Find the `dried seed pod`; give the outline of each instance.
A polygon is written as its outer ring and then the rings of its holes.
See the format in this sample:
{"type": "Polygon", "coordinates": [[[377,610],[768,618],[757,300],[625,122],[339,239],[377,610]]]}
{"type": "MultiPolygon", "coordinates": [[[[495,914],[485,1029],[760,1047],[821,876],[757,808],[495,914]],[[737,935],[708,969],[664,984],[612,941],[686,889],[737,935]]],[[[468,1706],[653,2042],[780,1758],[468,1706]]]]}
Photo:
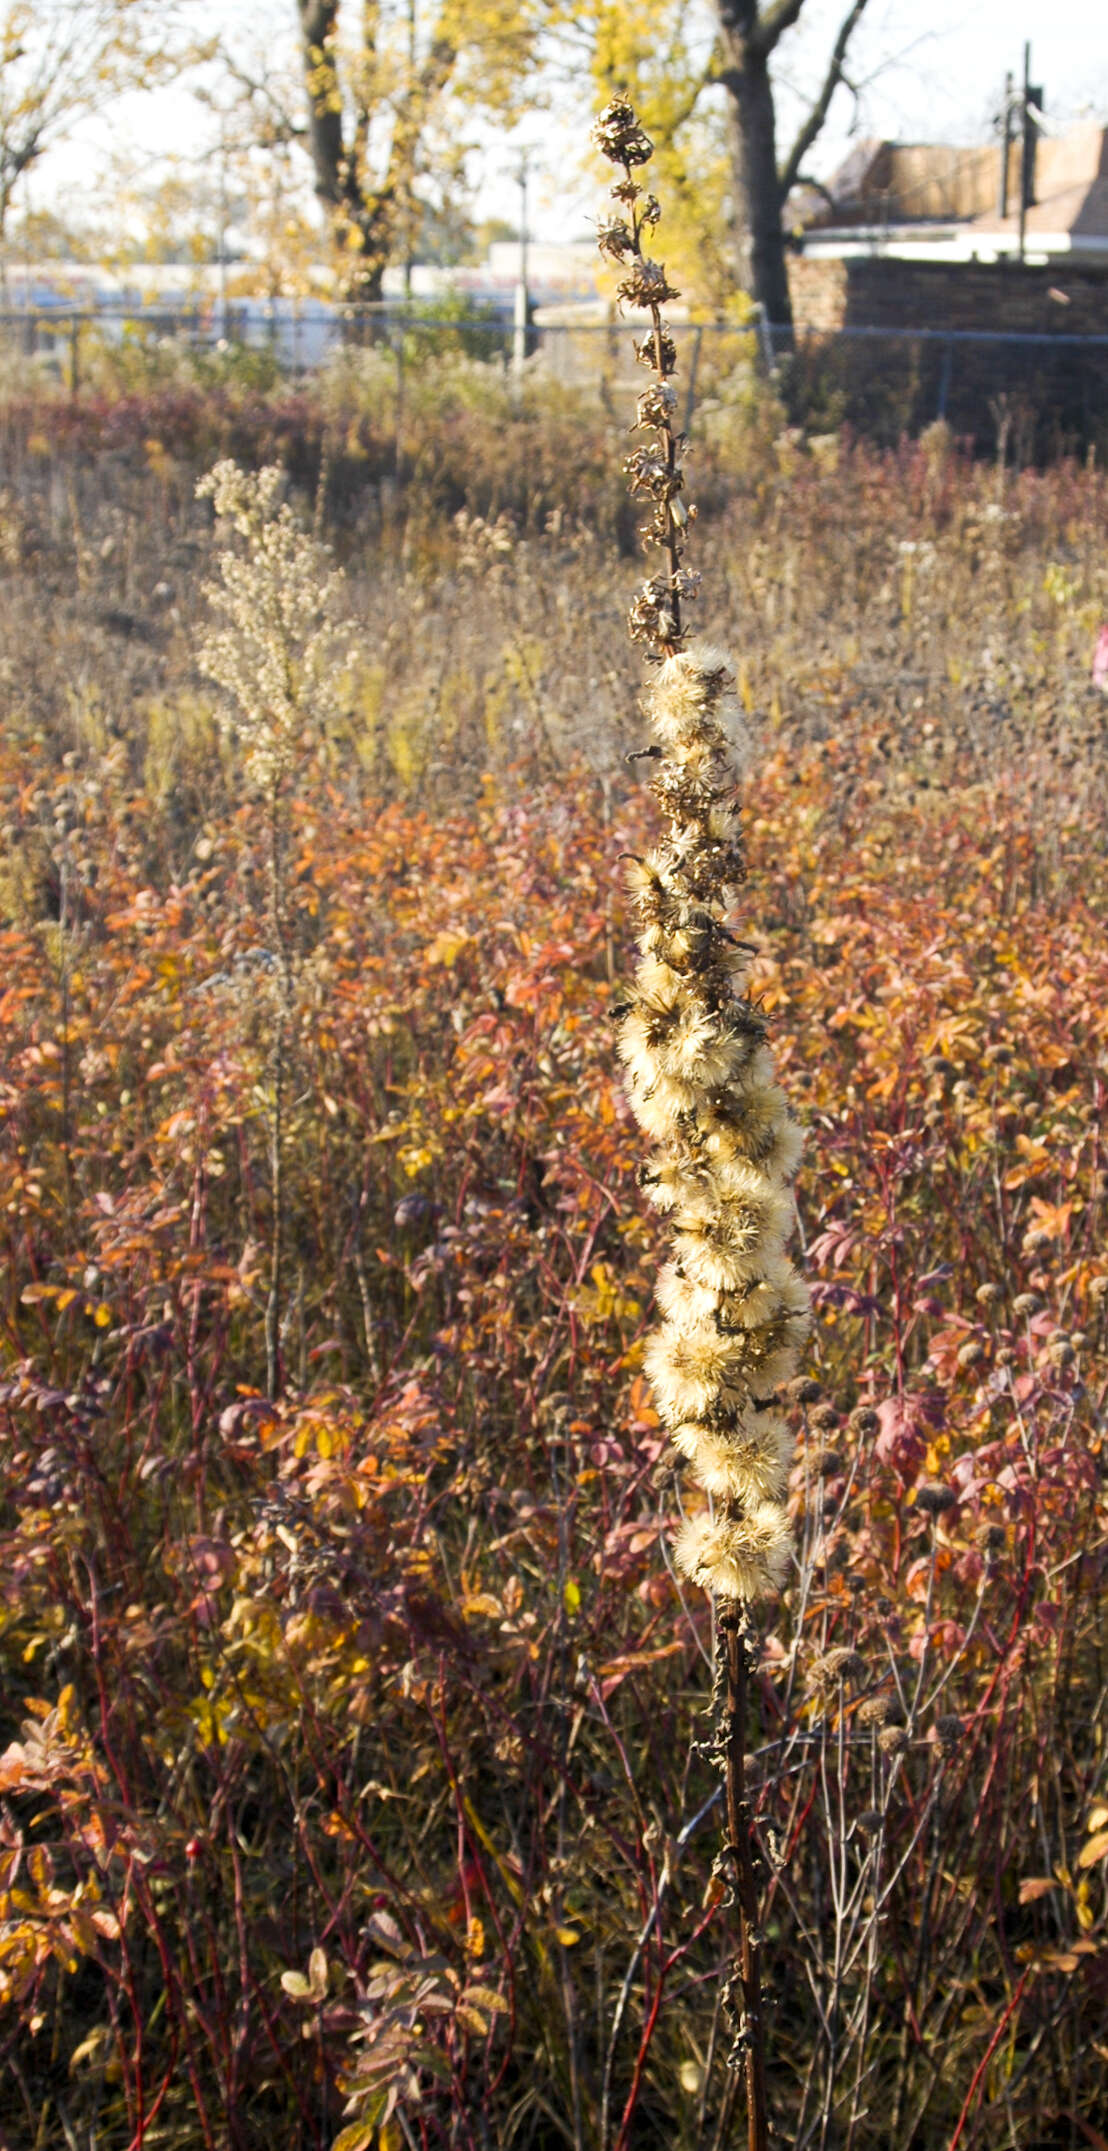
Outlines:
{"type": "Polygon", "coordinates": [[[617,97],[609,103],[599,117],[592,131],[592,138],[605,157],[625,167],[641,166],[649,161],[653,153],[653,144],[639,125],[633,108],[626,99],[617,97]]]}
{"type": "Polygon", "coordinates": [[[814,1662],[811,1671],[811,1682],[814,1687],[825,1688],[839,1682],[856,1681],[866,1673],[866,1662],[860,1653],[848,1646],[836,1646],[814,1662]]]}
{"type": "Polygon", "coordinates": [[[944,1713],[937,1719],[935,1727],[937,1740],[944,1758],[956,1754],[964,1738],[964,1724],[961,1717],[952,1713],[944,1713]]]}
{"type": "Polygon", "coordinates": [[[917,1487],[915,1494],[915,1506],[925,1514],[934,1517],[946,1513],[957,1505],[957,1496],[951,1487],[940,1484],[925,1484],[917,1487]]]}
{"type": "Polygon", "coordinates": [[[809,1425],[818,1432],[825,1432],[837,1427],[839,1423],[839,1414],[830,1402],[820,1401],[813,1406],[809,1413],[809,1425]]]}
{"type": "Polygon", "coordinates": [[[826,1449],[814,1453],[812,1460],[813,1469],[820,1478],[831,1478],[841,1474],[844,1467],[844,1460],[840,1453],[833,1449],[826,1449]]]}
{"type": "Polygon", "coordinates": [[[885,1755],[894,1756],[904,1753],[909,1744],[909,1736],[903,1727],[893,1724],[887,1724],[877,1734],[878,1746],[885,1755]]]}

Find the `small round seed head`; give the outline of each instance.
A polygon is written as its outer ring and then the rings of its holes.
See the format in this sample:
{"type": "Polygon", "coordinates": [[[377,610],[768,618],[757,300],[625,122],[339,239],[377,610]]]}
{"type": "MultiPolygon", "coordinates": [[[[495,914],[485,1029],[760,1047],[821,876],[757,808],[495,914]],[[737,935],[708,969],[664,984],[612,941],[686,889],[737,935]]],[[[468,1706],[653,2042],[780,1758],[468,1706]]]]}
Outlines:
{"type": "Polygon", "coordinates": [[[1002,1369],[1011,1369],[1019,1363],[1019,1354],[1011,1347],[1006,1346],[1001,1348],[996,1355],[997,1366],[1002,1369]]]}
{"type": "Polygon", "coordinates": [[[1037,1292],[1026,1292],[1016,1296],[1012,1303],[1012,1313],[1020,1319],[1029,1318],[1039,1311],[1042,1305],[1042,1300],[1037,1292]]]}
{"type": "Polygon", "coordinates": [[[677,360],[676,345],[669,331],[663,329],[656,345],[654,333],[649,332],[636,342],[634,348],[637,362],[652,370],[659,370],[666,378],[676,372],[677,360]]]}
{"type": "Polygon", "coordinates": [[[865,1835],[877,1835],[883,1827],[884,1818],[879,1811],[872,1809],[867,1809],[858,1814],[855,1819],[857,1829],[865,1835]]]}
{"type": "Polygon", "coordinates": [[[605,157],[614,163],[632,167],[644,165],[653,154],[653,144],[639,125],[633,108],[628,100],[616,97],[604,109],[592,129],[592,139],[605,157]]]}
{"type": "Polygon", "coordinates": [[[1100,1274],[1091,1280],[1088,1289],[1089,1297],[1094,1306],[1103,1306],[1108,1299],[1108,1274],[1100,1274]]]}
{"type": "Polygon", "coordinates": [[[979,1542],[990,1556],[1001,1552],[1007,1545],[1007,1533],[1004,1526],[996,1523],[991,1523],[984,1526],[979,1534],[979,1542]]]}
{"type": "Polygon", "coordinates": [[[627,224],[620,218],[612,218],[600,225],[597,237],[598,249],[601,255],[621,264],[634,250],[633,234],[627,224]]]}
{"type": "Polygon", "coordinates": [[[1053,1242],[1053,1235],[1041,1228],[1034,1228],[1024,1235],[1022,1246],[1025,1252],[1031,1255],[1040,1254],[1052,1246],[1053,1242]]]}
{"type": "Polygon", "coordinates": [[[817,1404],[822,1398],[821,1384],[808,1377],[799,1377],[788,1384],[787,1393],[791,1402],[806,1407],[817,1404]]]}
{"type": "Polygon", "coordinates": [[[814,1688],[823,1689],[834,1686],[839,1682],[855,1681],[864,1676],[867,1664],[859,1652],[848,1646],[837,1646],[830,1650],[814,1663],[811,1669],[811,1683],[814,1688]]]}
{"type": "Polygon", "coordinates": [[[1046,1356],[1050,1364],[1058,1368],[1063,1368],[1072,1364],[1076,1356],[1073,1344],[1068,1336],[1051,1339],[1047,1347],[1046,1356]]]}
{"type": "Polygon", "coordinates": [[[628,303],[641,308],[659,307],[677,298],[680,293],[669,282],[664,265],[647,257],[635,257],[617,288],[619,297],[628,303]]]}
{"type": "Polygon", "coordinates": [[[877,1694],[864,1698],[857,1710],[857,1724],[879,1729],[892,1721],[892,1700],[886,1695],[877,1694]]]}
{"type": "Polygon", "coordinates": [[[860,1439],[871,1439],[879,1432],[880,1423],[877,1412],[870,1407],[862,1406],[855,1409],[850,1415],[848,1422],[849,1429],[860,1439]]]}
{"type": "Polygon", "coordinates": [[[925,1484],[916,1488],[915,1506],[925,1514],[934,1517],[947,1512],[957,1505],[957,1497],[953,1490],[947,1486],[939,1484],[925,1484]]]}
{"type": "Polygon", "coordinates": [[[983,1343],[978,1339],[969,1339],[960,1348],[957,1354],[957,1364],[960,1369],[968,1370],[978,1365],[985,1358],[985,1349],[983,1343]]]}
{"type": "Polygon", "coordinates": [[[812,1460],[814,1470],[820,1478],[831,1478],[841,1475],[843,1468],[843,1459],[840,1453],[834,1449],[826,1448],[815,1453],[812,1460]]]}
{"type": "Polygon", "coordinates": [[[950,1756],[957,1752],[964,1736],[964,1724],[961,1717],[952,1713],[944,1713],[936,1720],[935,1731],[939,1746],[944,1756],[950,1756]]]}
{"type": "Polygon", "coordinates": [[[829,1432],[839,1425],[839,1416],[833,1404],[825,1400],[821,1400],[812,1406],[808,1414],[810,1427],[820,1432],[829,1432]]]}
{"type": "Polygon", "coordinates": [[[1003,1297],[1002,1287],[994,1281],[988,1280],[977,1288],[975,1295],[976,1303],[986,1309],[993,1307],[999,1303],[1003,1297]]]}
{"type": "Polygon", "coordinates": [[[881,1728],[877,1736],[878,1745],[883,1753],[890,1756],[895,1756],[904,1752],[909,1744],[908,1734],[902,1726],[889,1724],[881,1728]]]}

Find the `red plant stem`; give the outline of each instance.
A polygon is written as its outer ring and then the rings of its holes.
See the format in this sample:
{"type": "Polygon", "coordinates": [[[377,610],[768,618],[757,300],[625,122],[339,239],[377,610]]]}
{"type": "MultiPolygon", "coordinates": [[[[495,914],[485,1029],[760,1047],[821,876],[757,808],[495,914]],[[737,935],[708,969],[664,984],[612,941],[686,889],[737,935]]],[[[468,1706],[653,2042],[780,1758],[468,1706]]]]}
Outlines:
{"type": "Polygon", "coordinates": [[[1001,2016],[972,2080],[953,2135],[947,2151],[956,2151],[975,2098],[978,2086],[1007,2025],[1018,2006],[1031,1972],[1029,1965],[1022,1975],[1015,1991],[1001,2016]]]}
{"type": "Polygon", "coordinates": [[[747,2103],[748,2151],[768,2151],[765,2051],[761,1985],[761,1944],[758,1925],[758,1894],[754,1870],[749,1809],[745,1789],[745,1747],[747,1695],[750,1666],[741,1605],[731,1599],[722,1603],[718,1619],[719,1644],[726,1661],[726,1761],[725,1786],[729,1853],[733,1864],[739,1916],[739,1977],[743,2001],[744,2071],[747,2103]]]}

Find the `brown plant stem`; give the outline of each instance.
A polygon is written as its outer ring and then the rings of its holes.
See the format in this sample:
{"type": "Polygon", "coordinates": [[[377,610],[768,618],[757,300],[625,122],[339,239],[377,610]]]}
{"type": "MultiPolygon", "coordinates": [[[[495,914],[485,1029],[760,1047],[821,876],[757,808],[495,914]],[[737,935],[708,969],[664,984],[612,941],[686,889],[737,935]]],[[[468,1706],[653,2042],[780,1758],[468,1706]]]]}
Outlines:
{"type": "Polygon", "coordinates": [[[743,2044],[749,2151],[769,2151],[761,1977],[761,1944],[750,1813],[745,1789],[746,1719],[750,1661],[742,1604],[735,1600],[723,1600],[717,1618],[718,1645],[726,1667],[725,1740],[725,1788],[729,1858],[732,1864],[739,1919],[739,1953],[738,1980],[744,2013],[740,2030],[743,2044]]]}
{"type": "Polygon", "coordinates": [[[272,1106],[269,1129],[269,1154],[271,1193],[270,1272],[265,1314],[266,1378],[267,1398],[273,1403],[281,1393],[282,1381],[280,1334],[284,1216],[284,1101],[287,1035],[291,1000],[291,970],[285,926],[279,790],[276,784],[271,789],[268,820],[271,948],[277,967],[277,1015],[271,1052],[272,1106]]]}

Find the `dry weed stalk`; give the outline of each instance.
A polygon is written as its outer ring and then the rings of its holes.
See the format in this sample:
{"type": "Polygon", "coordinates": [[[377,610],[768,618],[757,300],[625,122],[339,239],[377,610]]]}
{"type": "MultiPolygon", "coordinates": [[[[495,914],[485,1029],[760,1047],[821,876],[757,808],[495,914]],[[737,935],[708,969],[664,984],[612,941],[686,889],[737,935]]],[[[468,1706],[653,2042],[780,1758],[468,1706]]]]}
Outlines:
{"type": "Polygon", "coordinates": [[[739,1915],[739,1964],[730,1988],[741,2003],[732,2067],[744,2060],[750,2151],[764,2151],[768,2138],[760,1966],[759,1904],[745,1776],[746,1715],[753,1659],[746,1611],[751,1601],[781,1585],[793,1544],[784,1503],[793,1443],[776,1394],[793,1372],[810,1322],[807,1290],[784,1251],[795,1219],[791,1185],[801,1146],[765,1042],[765,1021],[749,993],[750,950],[725,924],[746,873],[736,793],[744,734],[727,658],[689,638],[682,614],[700,579],[682,565],[691,512],[683,501],[682,437],[674,430],[676,347],[660,310],[675,295],[662,265],[644,254],[643,239],[659,221],[660,207],[635,178],[652,150],[627,101],[617,98],[597,122],[595,141],[622,173],[611,190],[616,211],[600,231],[600,251],[623,267],[619,298],[650,313],[651,328],[635,349],[654,379],[638,398],[635,430],[647,436],[624,465],[633,495],[651,503],[642,541],[663,555],[664,570],[648,578],[632,602],[628,626],[658,669],[644,704],[657,738],[645,752],[655,766],[651,787],[666,819],[668,833],[649,855],[632,863],[629,879],[641,926],[641,955],[619,1032],[632,1109],[655,1147],[641,1175],[652,1204],[669,1220],[672,1254],[657,1283],[664,1320],[648,1342],[645,1362],[661,1417],[705,1498],[678,1533],[674,1554],[682,1572],[714,1594],[717,1622],[718,1753],[725,1775],[727,1845],[739,1915]]]}
{"type": "Polygon", "coordinates": [[[268,1112],[271,1207],[269,1281],[265,1317],[268,1396],[275,1399],[280,1389],[285,1120],[295,957],[288,928],[286,898],[287,796],[288,784],[329,721],[340,713],[335,688],[342,654],[342,580],[326,547],[301,528],[283,495],[286,476],[277,465],[249,474],[228,459],[217,463],[197,485],[198,496],[212,501],[219,533],[240,540],[219,554],[219,578],[204,590],[215,621],[199,649],[200,664],[227,696],[227,725],[243,746],[246,777],[265,801],[269,896],[267,923],[274,1007],[268,1112]]]}

